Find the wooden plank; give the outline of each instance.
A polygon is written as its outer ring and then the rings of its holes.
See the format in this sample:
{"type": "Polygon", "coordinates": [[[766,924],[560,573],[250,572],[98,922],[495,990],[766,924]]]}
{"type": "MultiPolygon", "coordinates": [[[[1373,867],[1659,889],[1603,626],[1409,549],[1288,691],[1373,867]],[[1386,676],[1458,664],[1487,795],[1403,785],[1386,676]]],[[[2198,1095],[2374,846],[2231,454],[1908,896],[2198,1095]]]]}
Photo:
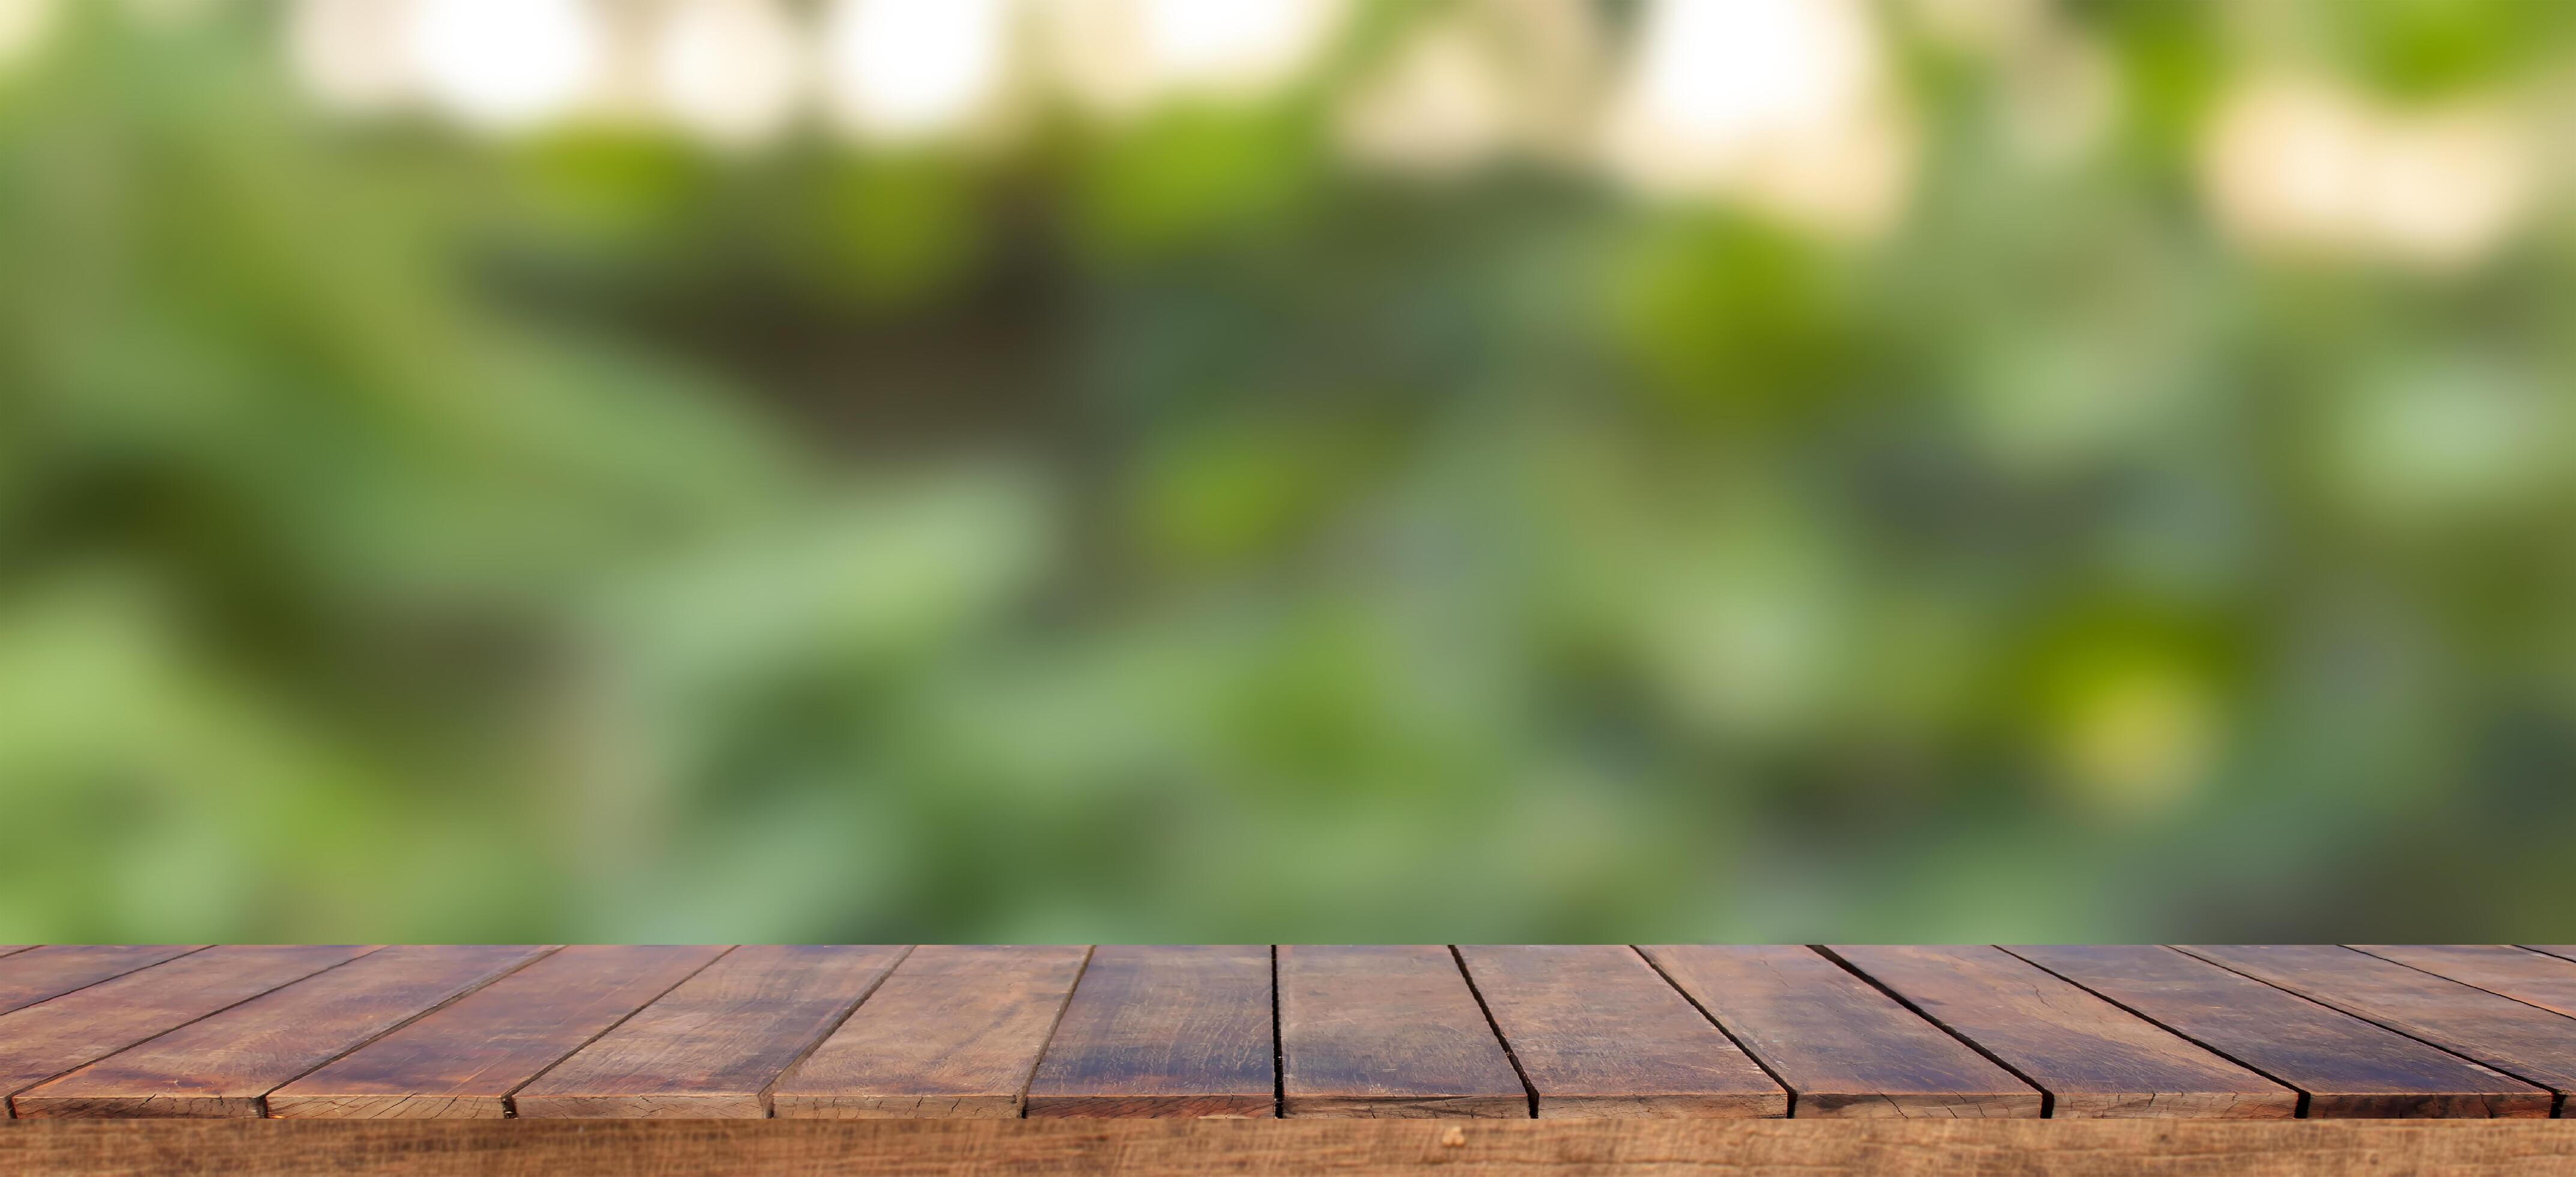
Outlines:
{"type": "Polygon", "coordinates": [[[735,1174],[865,1174],[882,1177],[1010,1173],[1198,1177],[1202,1175],[1433,1174],[1554,1177],[1570,1174],[1797,1174],[1803,1177],[1995,1177],[2060,1174],[2094,1177],[2343,1177],[2348,1174],[2440,1174],[2444,1177],[2519,1177],[2576,1172],[2576,1132],[2550,1122],[2121,1120],[2035,1121],[1576,1120],[1459,1122],[1222,1119],[1173,1121],[947,1120],[654,1122],[368,1121],[55,1121],[0,1125],[0,1173],[142,1176],[186,1172],[256,1173],[278,1177],[402,1174],[406,1177],[609,1177],[735,1174]]]}
{"type": "Polygon", "coordinates": [[[1284,1116],[1526,1118],[1532,1114],[1531,1099],[1449,949],[1442,946],[1282,946],[1277,949],[1284,1116]]]}
{"type": "Polygon", "coordinates": [[[0,1015],[195,951],[205,945],[116,946],[112,945],[60,945],[35,948],[22,953],[10,953],[0,964],[0,1015]]]}
{"type": "Polygon", "coordinates": [[[874,990],[908,951],[898,946],[747,946],[734,949],[519,1091],[510,1101],[520,1117],[645,1118],[761,1118],[770,1114],[772,1085],[874,990]]]}
{"type": "Polygon", "coordinates": [[[781,1118],[1016,1118],[1035,1068],[1089,955],[1085,946],[924,946],[916,949],[865,1004],[776,1087],[775,1108],[781,1118]]]}
{"type": "Polygon", "coordinates": [[[2410,1117],[2451,1118],[2547,1116],[2552,1100],[2549,1093],[2329,1008],[2168,948],[2156,946],[2007,946],[2011,952],[2237,1062],[2306,1093],[2304,1114],[2313,1117],[2410,1117]]]}
{"type": "Polygon", "coordinates": [[[582,945],[567,947],[363,1047],[267,1095],[268,1113],[279,1118],[500,1118],[508,1115],[508,1095],[722,955],[722,947],[582,945]]]}
{"type": "Polygon", "coordinates": [[[2514,946],[2498,945],[2355,945],[2356,949],[2468,984],[2571,1017],[2576,1017],[2576,962],[2514,946]]]}
{"type": "Polygon", "coordinates": [[[1458,951],[1478,994],[1536,1098],[1537,1117],[1787,1116],[1790,1097],[1637,953],[1626,945],[1460,946],[1458,951]]]}
{"type": "Polygon", "coordinates": [[[13,1100],[20,1117],[220,1117],[265,1115],[262,1097],[279,1086],[445,1002],[473,990],[550,950],[532,946],[399,946],[381,950],[269,992],[25,1091],[13,1100]]]}
{"type": "Polygon", "coordinates": [[[1031,1117],[1269,1117],[1277,1115],[1272,956],[1268,945],[1231,946],[1158,945],[1096,947],[1030,1086],[1024,1113],[1031,1117]]]}
{"type": "Polygon", "coordinates": [[[2565,959],[2576,961],[2576,945],[2521,945],[2530,950],[2565,959]]]}
{"type": "Polygon", "coordinates": [[[2333,945],[2177,945],[2185,951],[2344,1012],[2474,1060],[2563,1096],[2576,1088],[2576,1020],[2493,993],[2363,953],[2333,945]]]}
{"type": "Polygon", "coordinates": [[[2039,1117],[2042,1094],[1860,979],[1805,946],[1650,946],[1641,949],[1656,966],[1793,1091],[1791,1116],[1933,1118],[2039,1117]]]}
{"type": "Polygon", "coordinates": [[[32,945],[0,945],[0,958],[25,951],[36,946],[32,945]]]}
{"type": "Polygon", "coordinates": [[[14,1096],[30,1087],[241,1002],[362,956],[374,946],[303,945],[295,946],[218,946],[103,982],[0,1017],[0,1094],[14,1096]]]}
{"type": "Polygon", "coordinates": [[[2048,1115],[2054,1118],[2287,1118],[2295,1116],[2299,1093],[2225,1060],[2019,958],[1987,945],[1964,946],[1834,946],[1830,951],[1941,1026],[1983,1050],[2050,1096],[2048,1115]]]}

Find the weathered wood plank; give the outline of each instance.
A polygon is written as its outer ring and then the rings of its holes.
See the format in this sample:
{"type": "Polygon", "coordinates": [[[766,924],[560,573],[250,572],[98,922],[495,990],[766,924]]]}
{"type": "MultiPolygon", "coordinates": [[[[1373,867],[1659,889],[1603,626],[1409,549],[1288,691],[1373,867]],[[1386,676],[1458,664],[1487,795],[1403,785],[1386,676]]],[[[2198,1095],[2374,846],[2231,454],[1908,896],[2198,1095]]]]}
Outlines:
{"type": "Polygon", "coordinates": [[[1267,1117],[1276,1116],[1276,1062],[1271,949],[1267,946],[1103,946],[1095,949],[1030,1086],[1025,1108],[1028,1117],[1267,1117]]]}
{"type": "Polygon", "coordinates": [[[868,1001],[776,1087],[774,1106],[781,1118],[864,1118],[895,1117],[1016,1118],[1037,1062],[1083,968],[1089,950],[1081,946],[1010,947],[926,945],[916,949],[868,1001]]]}
{"type": "Polygon", "coordinates": [[[531,946],[400,946],[387,948],[269,992],[23,1092],[13,1100],[20,1117],[220,1117],[265,1115],[263,1097],[271,1090],[449,1000],[473,990],[550,950],[531,946]]]}
{"type": "Polygon", "coordinates": [[[2521,945],[2534,951],[2576,962],[2576,945],[2521,945]]]}
{"type": "Polygon", "coordinates": [[[2056,1118],[2289,1118],[2296,1114],[2299,1093],[2237,1066],[2080,988],[1992,946],[1848,946],[1833,946],[1831,951],[1943,1027],[1987,1052],[2050,1096],[2049,1116],[2056,1118]]]}
{"type": "Polygon", "coordinates": [[[580,945],[566,947],[268,1094],[268,1113],[281,1118],[499,1118],[508,1115],[507,1096],[722,955],[722,947],[580,945]]]}
{"type": "Polygon", "coordinates": [[[375,946],[303,945],[295,946],[218,946],[115,978],[0,1017],[0,1093],[13,1097],[30,1087],[229,1007],[364,955],[375,946]]]}
{"type": "Polygon", "coordinates": [[[2355,945],[2356,949],[2468,984],[2571,1017],[2576,1017],[2576,962],[2507,945],[2355,945]]]}
{"type": "Polygon", "coordinates": [[[2038,1117],[2042,1110],[2042,1094],[1879,991],[1805,946],[1642,946],[1655,965],[1794,1092],[1791,1116],[1939,1118],[2038,1117]]]}
{"type": "Polygon", "coordinates": [[[35,948],[21,953],[1,953],[0,968],[0,1015],[201,949],[205,945],[59,945],[35,948]]]}
{"type": "Polygon", "coordinates": [[[908,950],[890,946],[747,946],[734,949],[519,1091],[511,1100],[520,1117],[645,1118],[762,1118],[770,1114],[772,1085],[876,988],[908,950]]]}
{"type": "Polygon", "coordinates": [[[2307,1093],[2305,1114],[2314,1117],[2536,1117],[2548,1115],[2552,1099],[2548,1092],[2187,954],[2157,946],[2008,946],[2008,950],[2229,1058],[2307,1093]]]}
{"type": "Polygon", "coordinates": [[[1441,946],[1282,946],[1277,949],[1284,1116],[1529,1118],[1530,1097],[1448,948],[1441,946]]]}
{"type": "Polygon", "coordinates": [[[32,945],[0,945],[0,957],[10,956],[36,946],[32,945]]]}
{"type": "Polygon", "coordinates": [[[2334,945],[2187,945],[2182,950],[2373,1023],[2467,1057],[2563,1096],[2576,1088],[2576,1020],[2468,985],[2334,945]]]}
{"type": "Polygon", "coordinates": [[[1537,1117],[1787,1116],[1789,1096],[1632,949],[1624,945],[1554,946],[1461,946],[1458,950],[1471,980],[1537,1099],[1537,1117]]]}
{"type": "Polygon", "coordinates": [[[1310,1174],[1475,1174],[1496,1177],[1562,1177],[1567,1174],[1798,1174],[1804,1177],[2029,1177],[2042,1173],[2093,1177],[2343,1177],[2348,1174],[2441,1174],[2447,1177],[2525,1177],[2576,1172],[2576,1134],[2553,1122],[2367,1121],[2020,1121],[1585,1120],[1459,1122],[1219,1120],[1002,1120],[504,1122],[500,1121],[51,1121],[0,1125],[0,1172],[148,1177],[181,1172],[244,1172],[286,1177],[488,1177],[690,1177],[738,1174],[867,1174],[871,1177],[941,1177],[987,1173],[1116,1174],[1126,1177],[1305,1177],[1310,1174]]]}

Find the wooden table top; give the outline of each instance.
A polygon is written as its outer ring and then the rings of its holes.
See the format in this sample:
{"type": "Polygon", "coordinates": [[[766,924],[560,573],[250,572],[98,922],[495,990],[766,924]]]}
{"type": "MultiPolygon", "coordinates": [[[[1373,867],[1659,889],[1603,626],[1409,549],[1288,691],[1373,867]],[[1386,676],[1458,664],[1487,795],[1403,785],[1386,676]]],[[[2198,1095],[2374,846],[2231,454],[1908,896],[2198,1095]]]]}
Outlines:
{"type": "Polygon", "coordinates": [[[2536,1118],[2553,1116],[2576,1083],[2576,946],[738,946],[176,946],[0,946],[0,1089],[14,1118],[264,1117],[288,1119],[1338,1117],[1377,1118],[2536,1118]]]}

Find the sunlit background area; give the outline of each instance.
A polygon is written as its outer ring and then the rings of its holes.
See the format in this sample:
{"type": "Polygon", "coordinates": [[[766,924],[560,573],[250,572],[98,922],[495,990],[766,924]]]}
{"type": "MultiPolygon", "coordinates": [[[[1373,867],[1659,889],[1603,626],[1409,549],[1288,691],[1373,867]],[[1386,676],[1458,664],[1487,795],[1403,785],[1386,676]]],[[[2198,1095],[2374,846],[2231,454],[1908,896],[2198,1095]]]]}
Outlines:
{"type": "Polygon", "coordinates": [[[1334,941],[2576,940],[2576,185],[2576,5],[2518,0],[0,0],[0,940],[1334,941]]]}

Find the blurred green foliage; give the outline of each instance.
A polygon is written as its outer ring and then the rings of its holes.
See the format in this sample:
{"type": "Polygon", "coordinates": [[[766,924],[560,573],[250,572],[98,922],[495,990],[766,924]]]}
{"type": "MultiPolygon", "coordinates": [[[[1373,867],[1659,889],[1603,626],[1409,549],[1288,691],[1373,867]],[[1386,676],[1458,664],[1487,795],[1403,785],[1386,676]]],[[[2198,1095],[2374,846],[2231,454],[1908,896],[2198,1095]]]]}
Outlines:
{"type": "MultiPolygon", "coordinates": [[[[733,157],[642,130],[580,129],[495,144],[415,121],[336,123],[297,94],[256,5],[165,27],[76,4],[43,52],[0,74],[0,933],[13,940],[2019,940],[2576,939],[2576,419],[2576,222],[2562,193],[2496,258],[2459,272],[2257,256],[2219,236],[2195,194],[2192,148],[2216,92],[2249,68],[2221,7],[2141,0],[2064,9],[2114,62],[2120,114],[2098,145],[2042,162],[2010,148],[2017,100],[1990,66],[1890,21],[1922,152],[1906,216],[1883,239],[1844,243],[1719,203],[1644,203],[1567,170],[1510,162],[1430,181],[1349,169],[1330,150],[1328,90],[1047,131],[1025,151],[856,150],[816,135],[733,157]]],[[[2567,5],[2377,0],[2287,7],[2326,62],[2396,100],[2550,78],[2567,58],[2567,5]]]]}

